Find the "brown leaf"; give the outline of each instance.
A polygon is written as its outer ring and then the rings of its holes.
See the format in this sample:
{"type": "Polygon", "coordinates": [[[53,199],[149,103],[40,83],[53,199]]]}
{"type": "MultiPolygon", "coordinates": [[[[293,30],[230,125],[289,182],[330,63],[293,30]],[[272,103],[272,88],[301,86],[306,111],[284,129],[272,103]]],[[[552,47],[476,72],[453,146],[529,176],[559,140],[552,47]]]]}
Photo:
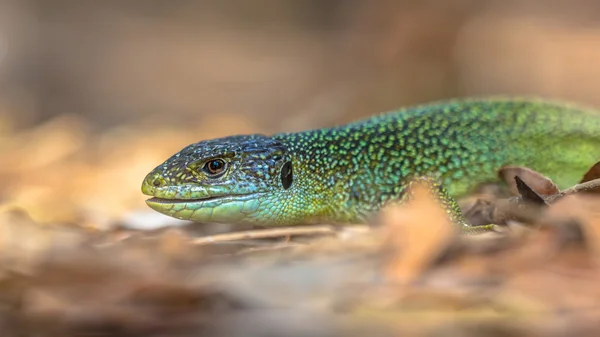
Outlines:
{"type": "Polygon", "coordinates": [[[85,242],[86,236],[83,230],[77,227],[73,227],[45,225],[40,224],[33,221],[26,212],[20,209],[8,208],[0,208],[0,263],[2,263],[21,272],[29,271],[33,267],[51,251],[59,248],[63,250],[78,250],[81,245],[85,242]]]}
{"type": "Polygon", "coordinates": [[[589,181],[600,178],[600,162],[598,162],[592,166],[585,174],[581,180],[580,183],[588,182],[589,181]]]}
{"type": "Polygon", "coordinates": [[[405,204],[384,209],[382,217],[387,240],[385,246],[393,251],[393,257],[386,267],[385,273],[390,281],[402,283],[413,281],[424,271],[430,267],[432,263],[454,240],[459,233],[458,229],[450,220],[446,212],[441,206],[425,181],[417,180],[411,186],[412,198],[405,204]]]}
{"type": "Polygon", "coordinates": [[[499,177],[508,185],[509,189],[513,195],[520,195],[516,180],[513,178],[518,177],[523,181],[533,190],[538,194],[542,196],[546,196],[555,194],[559,192],[558,188],[552,181],[552,180],[540,173],[526,167],[516,166],[503,166],[498,173],[499,177]]]}
{"type": "Polygon", "coordinates": [[[557,219],[565,221],[574,221],[580,226],[583,233],[583,239],[596,260],[600,263],[600,198],[591,195],[575,194],[562,198],[552,205],[546,216],[551,219],[557,219]]]}
{"type": "MultiPolygon", "coordinates": [[[[580,182],[581,185],[581,183],[585,183],[596,179],[600,179],[600,162],[598,162],[590,168],[583,177],[580,182]]],[[[600,188],[589,190],[585,192],[596,193],[600,193],[600,188]]]]}
{"type": "Polygon", "coordinates": [[[546,204],[545,199],[541,196],[522,180],[519,176],[515,176],[515,182],[518,190],[524,200],[533,203],[542,205],[546,204]]]}

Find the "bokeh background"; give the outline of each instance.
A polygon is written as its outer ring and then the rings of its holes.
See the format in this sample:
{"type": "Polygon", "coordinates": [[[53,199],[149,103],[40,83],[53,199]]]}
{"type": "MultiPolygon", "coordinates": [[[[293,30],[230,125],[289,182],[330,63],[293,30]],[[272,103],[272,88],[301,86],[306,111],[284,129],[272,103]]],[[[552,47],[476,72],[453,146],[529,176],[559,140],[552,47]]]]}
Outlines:
{"type": "Polygon", "coordinates": [[[237,133],[294,131],[343,123],[402,106],[455,97],[507,94],[540,96],[600,107],[600,2],[591,0],[545,1],[441,0],[372,1],[348,0],[253,0],[189,1],[129,0],[125,1],[37,0],[0,0],[0,204],[21,208],[40,222],[75,222],[103,228],[119,222],[171,221],[148,211],[139,188],[145,173],[190,142],[237,133]]]}

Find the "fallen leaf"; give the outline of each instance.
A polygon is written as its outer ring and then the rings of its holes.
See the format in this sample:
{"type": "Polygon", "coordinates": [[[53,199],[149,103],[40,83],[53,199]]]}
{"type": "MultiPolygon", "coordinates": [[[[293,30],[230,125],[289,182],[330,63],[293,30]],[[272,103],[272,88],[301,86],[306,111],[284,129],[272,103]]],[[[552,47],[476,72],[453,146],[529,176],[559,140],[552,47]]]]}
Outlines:
{"type": "Polygon", "coordinates": [[[545,205],[546,203],[543,197],[541,196],[522,180],[519,176],[515,176],[515,180],[517,188],[524,201],[529,202],[536,204],[545,205]]]}
{"type": "Polygon", "coordinates": [[[583,230],[583,239],[593,255],[600,267],[600,198],[592,195],[578,194],[573,194],[560,199],[550,207],[546,215],[547,218],[565,221],[574,221],[583,230]]]}
{"type": "Polygon", "coordinates": [[[394,254],[384,270],[390,282],[407,283],[414,281],[423,272],[428,269],[431,265],[454,240],[460,233],[456,225],[452,223],[446,211],[440,204],[434,195],[428,182],[424,180],[416,180],[410,185],[408,193],[412,195],[406,203],[401,205],[393,205],[383,210],[381,216],[384,226],[383,230],[387,234],[385,245],[394,254]]]}
{"type": "MultiPolygon", "coordinates": [[[[598,162],[590,168],[586,173],[582,179],[581,178],[580,184],[592,181],[598,179],[600,179],[600,162],[598,162]]],[[[600,193],[600,187],[596,187],[591,189],[586,190],[586,192],[591,193],[600,193]]]]}
{"type": "Polygon", "coordinates": [[[526,167],[516,166],[505,166],[498,170],[499,177],[507,184],[510,191],[513,195],[519,195],[519,189],[515,177],[519,177],[524,182],[533,190],[538,194],[544,196],[551,195],[559,193],[559,189],[552,181],[552,180],[540,173],[526,167]]]}

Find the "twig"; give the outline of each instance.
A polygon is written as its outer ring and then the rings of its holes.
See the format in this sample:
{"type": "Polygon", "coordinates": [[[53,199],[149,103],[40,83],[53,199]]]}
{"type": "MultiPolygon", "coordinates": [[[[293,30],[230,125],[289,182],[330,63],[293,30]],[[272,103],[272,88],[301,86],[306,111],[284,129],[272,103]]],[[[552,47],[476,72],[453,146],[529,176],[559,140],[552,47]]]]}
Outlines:
{"type": "Polygon", "coordinates": [[[213,235],[198,238],[192,241],[192,244],[198,245],[202,245],[221,242],[230,241],[267,238],[291,236],[292,235],[304,235],[327,234],[336,234],[337,230],[333,227],[328,225],[322,225],[320,226],[308,226],[288,227],[284,227],[269,229],[252,230],[213,235]]]}
{"type": "Polygon", "coordinates": [[[598,190],[600,189],[600,179],[594,179],[574,186],[561,192],[547,198],[545,199],[550,202],[554,202],[559,199],[568,195],[584,192],[588,192],[598,190]]]}

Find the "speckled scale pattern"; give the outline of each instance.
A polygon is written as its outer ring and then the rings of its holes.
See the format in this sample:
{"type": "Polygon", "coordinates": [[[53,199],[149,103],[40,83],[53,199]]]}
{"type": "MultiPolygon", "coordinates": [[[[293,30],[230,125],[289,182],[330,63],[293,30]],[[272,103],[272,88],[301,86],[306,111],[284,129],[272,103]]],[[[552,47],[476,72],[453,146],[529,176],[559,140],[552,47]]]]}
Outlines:
{"type": "Polygon", "coordinates": [[[167,201],[148,203],[155,210],[175,217],[200,221],[227,222],[233,221],[272,225],[281,225],[323,221],[328,222],[358,222],[387,203],[403,198],[407,184],[413,177],[430,176],[445,187],[444,195],[458,196],[467,192],[479,183],[497,180],[497,169],[504,165],[524,165],[550,176],[562,188],[576,183],[589,167],[600,158],[600,116],[594,112],[569,105],[537,100],[499,98],[445,101],[393,111],[343,126],[269,136],[257,135],[227,137],[199,142],[187,147],[148,174],[142,186],[144,193],[165,199],[204,199],[172,204],[167,201]],[[218,179],[210,179],[198,173],[197,166],[215,156],[226,157],[231,166],[227,174],[218,179]],[[283,165],[292,161],[294,179],[290,189],[283,188],[279,174],[283,165]]]}
{"type": "Polygon", "coordinates": [[[497,169],[504,165],[526,165],[554,178],[562,188],[575,183],[600,156],[600,118],[590,112],[568,106],[542,101],[497,99],[499,100],[469,100],[445,102],[420,106],[384,114],[344,126],[289,134],[281,134],[273,137],[282,141],[293,155],[294,162],[307,195],[316,211],[343,221],[353,221],[379,208],[387,202],[400,198],[410,178],[426,175],[438,178],[452,196],[462,195],[479,183],[497,180],[497,169]]]}

